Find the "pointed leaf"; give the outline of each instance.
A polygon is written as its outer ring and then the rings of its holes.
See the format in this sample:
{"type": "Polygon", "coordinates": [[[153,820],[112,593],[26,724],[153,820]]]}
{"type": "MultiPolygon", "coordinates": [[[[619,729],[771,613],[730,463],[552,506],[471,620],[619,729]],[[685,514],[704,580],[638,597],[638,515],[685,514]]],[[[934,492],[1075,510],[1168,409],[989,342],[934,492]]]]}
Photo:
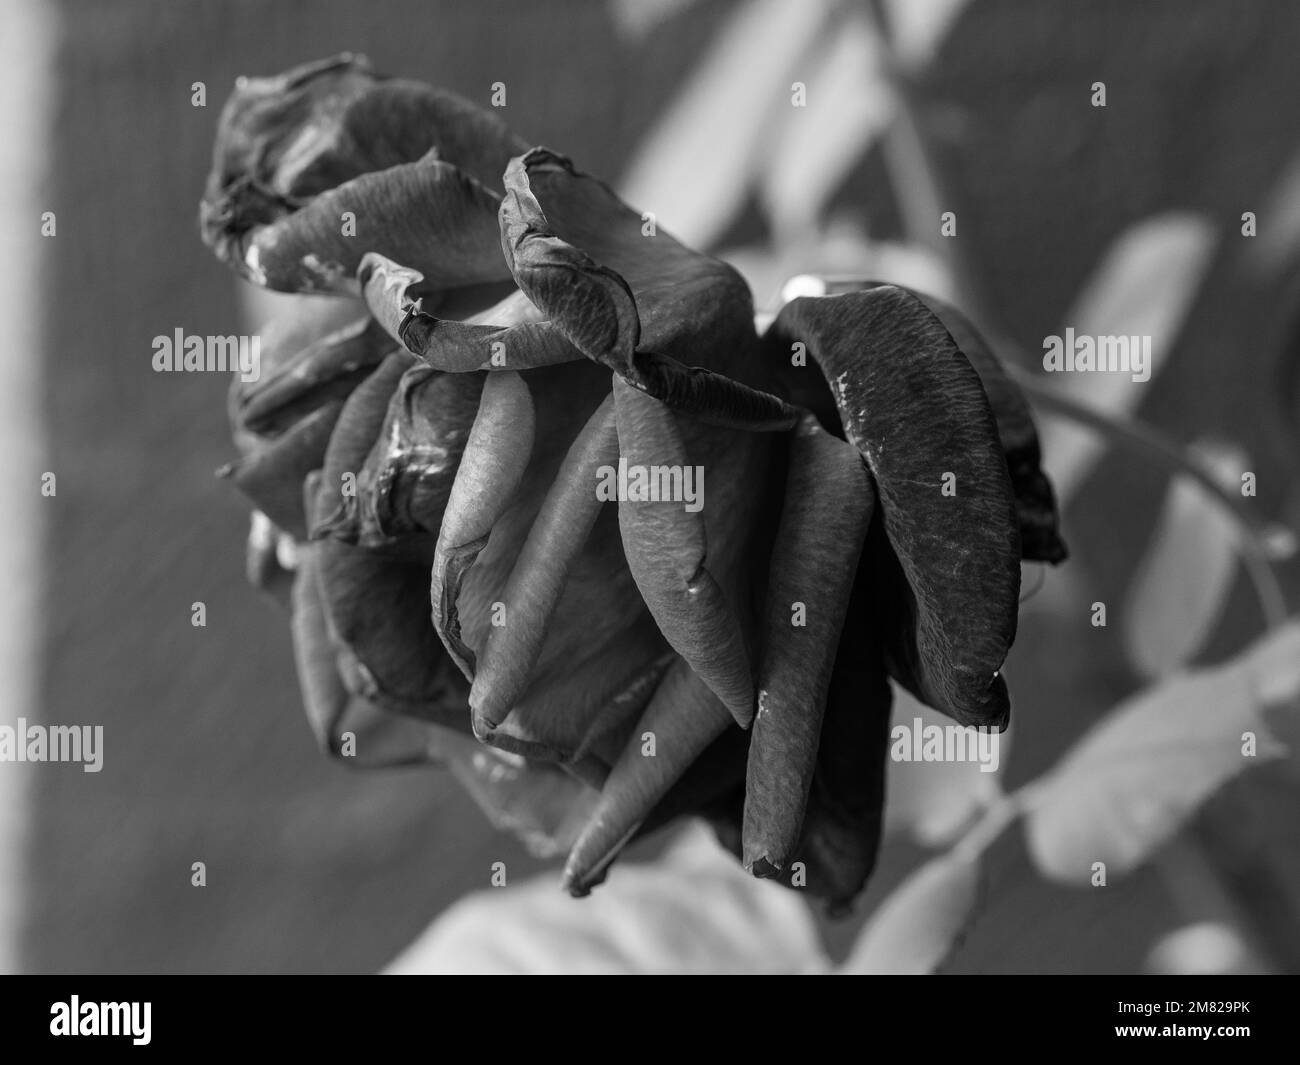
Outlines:
{"type": "Polygon", "coordinates": [[[1293,719],[1300,699],[1300,622],[1292,620],[1223,665],[1174,677],[1125,701],[1079,742],[1049,774],[1034,785],[1025,824],[1031,857],[1043,875],[1070,884],[1087,885],[1094,862],[1105,862],[1110,876],[1133,870],[1170,837],[1215,790],[1232,777],[1286,751],[1268,730],[1265,714],[1284,712],[1293,719]],[[1246,754],[1246,732],[1255,734],[1256,755],[1246,754]]]}

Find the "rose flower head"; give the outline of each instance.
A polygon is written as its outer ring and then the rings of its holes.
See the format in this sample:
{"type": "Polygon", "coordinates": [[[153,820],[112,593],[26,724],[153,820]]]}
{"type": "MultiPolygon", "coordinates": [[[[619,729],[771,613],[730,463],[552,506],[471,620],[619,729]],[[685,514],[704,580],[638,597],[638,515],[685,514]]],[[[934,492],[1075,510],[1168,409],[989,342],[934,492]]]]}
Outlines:
{"type": "Polygon", "coordinates": [[[1022,558],[1058,562],[1064,557],[1051,488],[1039,467],[1038,441],[1025,401],[968,321],[938,301],[886,283],[789,302],[760,337],[747,284],[729,265],[683,246],[562,155],[519,139],[492,114],[440,89],[376,75],[362,57],[340,56],[269,78],[241,79],[223,113],[200,217],[203,240],[246,281],[299,296],[263,333],[263,376],[234,384],[229,405],[239,457],[223,471],[258,509],[249,573],[272,590],[290,585],[297,666],[308,716],[324,749],[354,764],[447,763],[494,819],[545,851],[568,850],[564,884],[577,895],[599,882],[626,842],[683,814],[704,815],[753,873],[781,878],[842,906],[863,889],[879,844],[893,681],[961,724],[1005,728],[1010,705],[1001,667],[1015,635],[1022,558]],[[292,538],[292,572],[275,555],[292,538]]]}

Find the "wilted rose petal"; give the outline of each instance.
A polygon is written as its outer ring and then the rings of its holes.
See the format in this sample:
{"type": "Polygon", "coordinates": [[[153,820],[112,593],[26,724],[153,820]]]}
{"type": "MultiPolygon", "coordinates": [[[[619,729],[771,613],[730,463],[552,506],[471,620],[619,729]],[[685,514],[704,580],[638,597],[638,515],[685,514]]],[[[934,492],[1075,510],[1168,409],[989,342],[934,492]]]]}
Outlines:
{"type": "Polygon", "coordinates": [[[895,287],[882,287],[833,297],[795,299],[782,309],[771,329],[780,336],[805,343],[828,379],[847,435],[863,455],[877,483],[884,526],[899,569],[894,576],[888,557],[881,557],[882,595],[891,596],[893,631],[886,636],[890,671],[922,700],[964,724],[1005,726],[1010,705],[1000,670],[1015,634],[1020,582],[1020,545],[1015,500],[994,417],[978,376],[936,317],[917,298],[895,287]]]}
{"type": "MultiPolygon", "coordinates": [[[[345,500],[351,518],[355,506],[356,542],[364,546],[381,546],[405,537],[422,536],[432,542],[439,530],[454,479],[479,404],[484,378],[481,374],[443,374],[418,364],[405,370],[390,400],[385,422],[357,477],[357,494],[345,500]]],[[[334,529],[335,535],[346,538],[342,524],[334,529]]]]}
{"type": "Polygon", "coordinates": [[[476,181],[431,153],[423,159],[358,177],[323,193],[304,206],[274,222],[252,229],[235,240],[229,251],[235,270],[252,282],[278,291],[360,294],[355,274],[365,253],[374,251],[401,261],[422,272],[432,290],[507,280],[510,276],[493,242],[497,229],[497,196],[476,181]]]}
{"type": "Polygon", "coordinates": [[[272,78],[242,78],[220,116],[213,166],[201,209],[200,228],[205,241],[227,265],[243,270],[247,232],[278,221],[324,192],[360,176],[418,160],[430,153],[488,188],[497,187],[508,160],[527,148],[496,116],[451,93],[409,81],[380,78],[364,57],[345,54],[299,67],[272,78]]]}
{"type": "Polygon", "coordinates": [[[319,469],[344,406],[343,400],[332,400],[304,417],[282,434],[248,454],[223,467],[218,474],[229,479],[253,504],[278,526],[300,540],[308,536],[307,519],[303,506],[302,483],[309,472],[319,469]]]}
{"type": "Polygon", "coordinates": [[[244,429],[260,435],[273,435],[291,425],[302,416],[329,401],[345,399],[373,370],[393,347],[391,340],[369,319],[363,318],[302,347],[289,357],[280,359],[271,367],[265,366],[258,382],[241,388],[236,398],[235,417],[244,429]]]}

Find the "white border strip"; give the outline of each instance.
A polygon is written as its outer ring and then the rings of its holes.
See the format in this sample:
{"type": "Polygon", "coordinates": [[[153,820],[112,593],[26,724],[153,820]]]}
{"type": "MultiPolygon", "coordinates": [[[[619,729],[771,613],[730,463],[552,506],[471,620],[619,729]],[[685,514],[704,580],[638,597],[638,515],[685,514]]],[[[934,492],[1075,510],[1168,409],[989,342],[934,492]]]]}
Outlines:
{"type": "MultiPolygon", "coordinates": [[[[49,291],[45,241],[76,239],[61,228],[55,238],[41,237],[41,214],[58,206],[47,202],[58,7],[36,0],[5,0],[5,31],[0,36],[0,99],[10,102],[0,113],[0,283],[0,321],[6,325],[0,355],[0,496],[5,502],[0,541],[0,724],[12,724],[20,716],[39,721],[40,642],[44,617],[41,593],[46,506],[56,503],[41,496],[41,474],[47,467],[43,420],[44,342],[42,325],[49,291]]],[[[0,762],[0,973],[19,972],[21,936],[24,918],[24,870],[29,812],[28,785],[31,766],[0,762]]]]}

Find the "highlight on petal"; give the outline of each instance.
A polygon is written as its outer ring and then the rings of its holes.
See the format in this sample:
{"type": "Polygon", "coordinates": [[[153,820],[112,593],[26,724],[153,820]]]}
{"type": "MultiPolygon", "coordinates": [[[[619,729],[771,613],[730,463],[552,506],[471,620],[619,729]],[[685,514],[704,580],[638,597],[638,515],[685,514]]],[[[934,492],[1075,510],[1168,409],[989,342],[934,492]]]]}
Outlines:
{"type": "Polygon", "coordinates": [[[383,428],[391,400],[403,375],[413,365],[413,360],[406,352],[391,352],[376,370],[353,391],[344,404],[321,464],[320,488],[310,496],[308,529],[311,537],[335,536],[345,542],[356,542],[356,530],[359,517],[356,497],[358,477],[383,428]]]}
{"type": "MultiPolygon", "coordinates": [[[[355,503],[356,541],[364,546],[380,546],[410,537],[436,538],[478,407],[484,384],[484,374],[442,374],[418,364],[405,370],[390,401],[384,424],[357,476],[357,493],[348,500],[355,503]]],[[[345,535],[341,526],[334,535],[345,535]]]]}
{"type": "Polygon", "coordinates": [[[413,360],[405,352],[393,354],[344,403],[320,469],[307,475],[303,489],[308,528],[316,539],[313,551],[321,601],[339,651],[338,667],[348,691],[392,711],[432,720],[462,722],[465,692],[453,696],[452,670],[429,619],[427,577],[433,544],[374,549],[352,545],[341,535],[325,535],[354,519],[357,478],[384,425],[394,390],[413,360]]]}
{"type": "Polygon", "coordinates": [[[250,585],[267,594],[285,608],[289,609],[295,567],[285,563],[296,559],[281,558],[286,552],[281,545],[288,534],[277,528],[265,514],[258,510],[252,510],[245,554],[245,576],[250,585]]]}

